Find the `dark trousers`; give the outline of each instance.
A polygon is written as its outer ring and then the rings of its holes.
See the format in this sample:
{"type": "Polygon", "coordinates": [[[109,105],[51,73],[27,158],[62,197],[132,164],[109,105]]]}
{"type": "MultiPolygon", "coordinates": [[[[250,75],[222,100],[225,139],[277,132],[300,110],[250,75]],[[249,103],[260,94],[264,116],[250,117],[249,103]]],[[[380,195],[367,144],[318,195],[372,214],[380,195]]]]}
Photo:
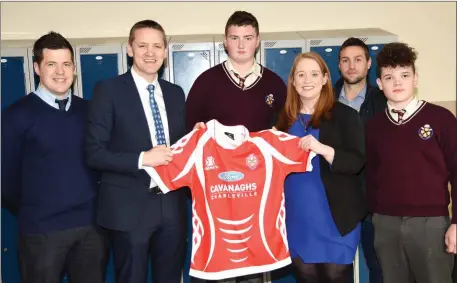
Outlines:
{"type": "Polygon", "coordinates": [[[178,192],[171,192],[164,195],[158,195],[150,193],[143,217],[131,231],[111,231],[110,233],[113,246],[114,263],[117,283],[145,283],[147,278],[147,274],[149,254],[151,255],[152,278],[154,283],[180,283],[183,269],[185,256],[187,235],[186,218],[187,213],[186,209],[185,194],[178,192]],[[182,198],[182,200],[177,201],[176,198],[182,198]]]}
{"type": "Polygon", "coordinates": [[[361,243],[363,250],[364,257],[366,261],[367,266],[369,270],[369,283],[382,283],[382,273],[378,259],[376,253],[374,246],[374,227],[372,222],[371,215],[368,215],[362,223],[361,236],[361,243]]]}
{"type": "Polygon", "coordinates": [[[68,273],[69,282],[74,283],[104,283],[106,268],[109,252],[108,243],[101,228],[91,227],[83,227],[41,234],[19,234],[18,249],[21,278],[21,282],[26,283],[61,283],[64,273],[68,273]]]}
{"type": "Polygon", "coordinates": [[[452,283],[452,274],[454,263],[454,254],[450,254],[446,252],[445,239],[445,234],[450,225],[450,221],[449,217],[400,217],[375,214],[372,217],[375,230],[375,239],[374,244],[382,270],[384,283],[452,283]]]}
{"type": "Polygon", "coordinates": [[[457,283],[457,256],[454,256],[454,263],[453,278],[453,283],[457,283]]]}

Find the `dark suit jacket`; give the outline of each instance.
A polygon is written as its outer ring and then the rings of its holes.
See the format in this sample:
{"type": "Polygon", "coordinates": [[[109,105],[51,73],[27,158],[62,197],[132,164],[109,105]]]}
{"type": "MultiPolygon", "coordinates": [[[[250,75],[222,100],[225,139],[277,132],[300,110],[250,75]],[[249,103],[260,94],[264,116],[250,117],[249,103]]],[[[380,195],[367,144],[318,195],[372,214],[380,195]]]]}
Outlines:
{"type": "MultiPolygon", "coordinates": [[[[151,179],[145,171],[138,169],[139,154],[152,148],[152,142],[145,114],[139,94],[130,71],[120,76],[102,81],[96,84],[94,91],[94,95],[89,104],[88,125],[86,137],[86,160],[89,166],[102,172],[97,221],[100,225],[113,230],[128,231],[141,219],[145,219],[142,213],[146,204],[151,179]]],[[[185,123],[185,96],[181,87],[163,80],[159,79],[159,83],[163,93],[167,115],[170,140],[172,145],[186,134],[185,123]]],[[[177,203],[177,207],[184,206],[185,204],[177,203]]]]}
{"type": "Polygon", "coordinates": [[[365,163],[365,144],[364,127],[357,111],[337,101],[331,112],[332,118],[321,122],[319,133],[320,142],[335,149],[335,156],[331,166],[323,157],[319,155],[321,176],[326,192],[332,216],[340,233],[344,235],[352,231],[367,213],[367,203],[362,188],[361,180],[358,176],[365,163]]]}

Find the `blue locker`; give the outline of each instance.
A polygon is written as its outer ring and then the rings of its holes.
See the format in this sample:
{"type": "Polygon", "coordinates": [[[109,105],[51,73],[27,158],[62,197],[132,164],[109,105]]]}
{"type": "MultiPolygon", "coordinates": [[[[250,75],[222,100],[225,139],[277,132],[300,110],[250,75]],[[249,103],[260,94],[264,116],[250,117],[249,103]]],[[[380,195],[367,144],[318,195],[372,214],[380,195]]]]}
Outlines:
{"type": "Polygon", "coordinates": [[[80,56],[80,69],[81,75],[80,80],[82,84],[82,97],[88,100],[92,98],[94,87],[97,82],[101,80],[117,76],[119,74],[118,61],[119,54],[85,54],[80,56]]]}
{"type": "Polygon", "coordinates": [[[264,50],[266,66],[268,68],[280,76],[283,81],[287,86],[289,74],[291,70],[295,57],[302,52],[302,47],[291,47],[289,48],[267,48],[264,50]]]}
{"type": "Polygon", "coordinates": [[[340,46],[320,46],[318,47],[311,47],[311,51],[318,53],[324,60],[328,66],[328,67],[330,71],[332,84],[333,85],[340,79],[341,75],[338,67],[338,63],[340,46]]]}
{"type": "Polygon", "coordinates": [[[173,51],[172,55],[173,57],[173,64],[172,69],[173,71],[174,83],[182,87],[186,96],[186,98],[196,78],[203,72],[211,67],[210,54],[210,50],[200,50],[196,51],[173,51]]]}
{"type": "Polygon", "coordinates": [[[1,214],[2,227],[1,238],[2,260],[1,259],[2,266],[1,273],[3,282],[8,283],[20,283],[20,275],[18,262],[17,247],[17,239],[18,235],[17,228],[17,218],[10,212],[6,209],[2,208],[1,214]]]}
{"type": "MultiPolygon", "coordinates": [[[[2,109],[4,109],[23,97],[30,91],[29,86],[27,63],[27,49],[8,50],[4,49],[2,52],[4,56],[1,57],[1,99],[2,109]]],[[[2,202],[1,219],[1,236],[2,264],[1,271],[3,283],[19,283],[20,279],[17,252],[17,240],[18,234],[17,229],[17,217],[5,208],[2,202]]]]}
{"type": "Polygon", "coordinates": [[[6,57],[1,57],[1,80],[2,78],[1,91],[2,96],[1,98],[2,108],[8,106],[27,94],[28,92],[28,83],[25,76],[26,73],[24,68],[24,63],[25,57],[21,56],[10,56],[6,57]]]}
{"type": "Polygon", "coordinates": [[[381,51],[384,46],[384,44],[368,44],[369,52],[372,62],[371,67],[369,71],[368,78],[369,84],[371,84],[373,86],[377,86],[376,79],[377,78],[376,73],[376,66],[377,66],[376,62],[376,58],[377,54],[381,51]]]}

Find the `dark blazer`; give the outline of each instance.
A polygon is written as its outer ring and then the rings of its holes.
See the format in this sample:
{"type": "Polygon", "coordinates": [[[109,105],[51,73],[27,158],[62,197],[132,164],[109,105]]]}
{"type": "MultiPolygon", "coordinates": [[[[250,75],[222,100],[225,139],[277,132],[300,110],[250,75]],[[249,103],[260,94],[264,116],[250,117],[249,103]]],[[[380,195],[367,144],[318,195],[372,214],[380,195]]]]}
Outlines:
{"type": "Polygon", "coordinates": [[[367,202],[363,193],[361,180],[358,176],[365,163],[365,144],[364,127],[357,111],[341,103],[336,102],[331,112],[332,117],[328,120],[322,120],[319,130],[319,134],[320,142],[335,149],[334,159],[332,165],[327,162],[323,156],[319,155],[321,177],[324,185],[332,216],[339,231],[343,235],[351,232],[364,217],[367,213],[367,202]]]}
{"type": "MultiPolygon", "coordinates": [[[[365,123],[378,112],[382,112],[385,110],[387,103],[387,99],[381,90],[377,87],[367,84],[367,90],[364,102],[362,103],[359,114],[361,118],[363,123],[365,123]]],[[[336,101],[338,101],[341,90],[344,84],[343,78],[336,82],[334,89],[334,92],[336,101]]]]}
{"type": "MultiPolygon", "coordinates": [[[[86,160],[89,166],[102,172],[97,221],[100,225],[113,230],[128,231],[143,217],[142,212],[146,205],[151,178],[145,171],[138,169],[139,154],[152,148],[152,143],[145,114],[138,91],[130,71],[122,75],[96,83],[94,95],[89,104],[88,125],[86,137],[86,160]]],[[[163,80],[159,79],[159,83],[163,93],[167,115],[170,140],[172,145],[186,134],[185,121],[185,96],[181,87],[163,80]]],[[[183,202],[175,205],[185,208],[185,196],[183,202]]]]}

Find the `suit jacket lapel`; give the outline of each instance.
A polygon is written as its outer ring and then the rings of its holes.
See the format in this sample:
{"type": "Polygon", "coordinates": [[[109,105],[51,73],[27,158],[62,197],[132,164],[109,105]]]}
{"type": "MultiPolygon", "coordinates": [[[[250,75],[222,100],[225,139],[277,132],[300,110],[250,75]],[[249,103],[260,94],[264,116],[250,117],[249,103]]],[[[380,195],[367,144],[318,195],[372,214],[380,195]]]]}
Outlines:
{"type": "Polygon", "coordinates": [[[130,69],[128,72],[124,74],[124,81],[126,90],[125,92],[126,96],[124,101],[126,109],[130,109],[132,119],[132,123],[138,124],[140,128],[144,129],[144,134],[148,141],[151,148],[152,148],[152,140],[151,142],[149,127],[147,121],[145,112],[141,100],[140,95],[133,79],[130,69]]]}

